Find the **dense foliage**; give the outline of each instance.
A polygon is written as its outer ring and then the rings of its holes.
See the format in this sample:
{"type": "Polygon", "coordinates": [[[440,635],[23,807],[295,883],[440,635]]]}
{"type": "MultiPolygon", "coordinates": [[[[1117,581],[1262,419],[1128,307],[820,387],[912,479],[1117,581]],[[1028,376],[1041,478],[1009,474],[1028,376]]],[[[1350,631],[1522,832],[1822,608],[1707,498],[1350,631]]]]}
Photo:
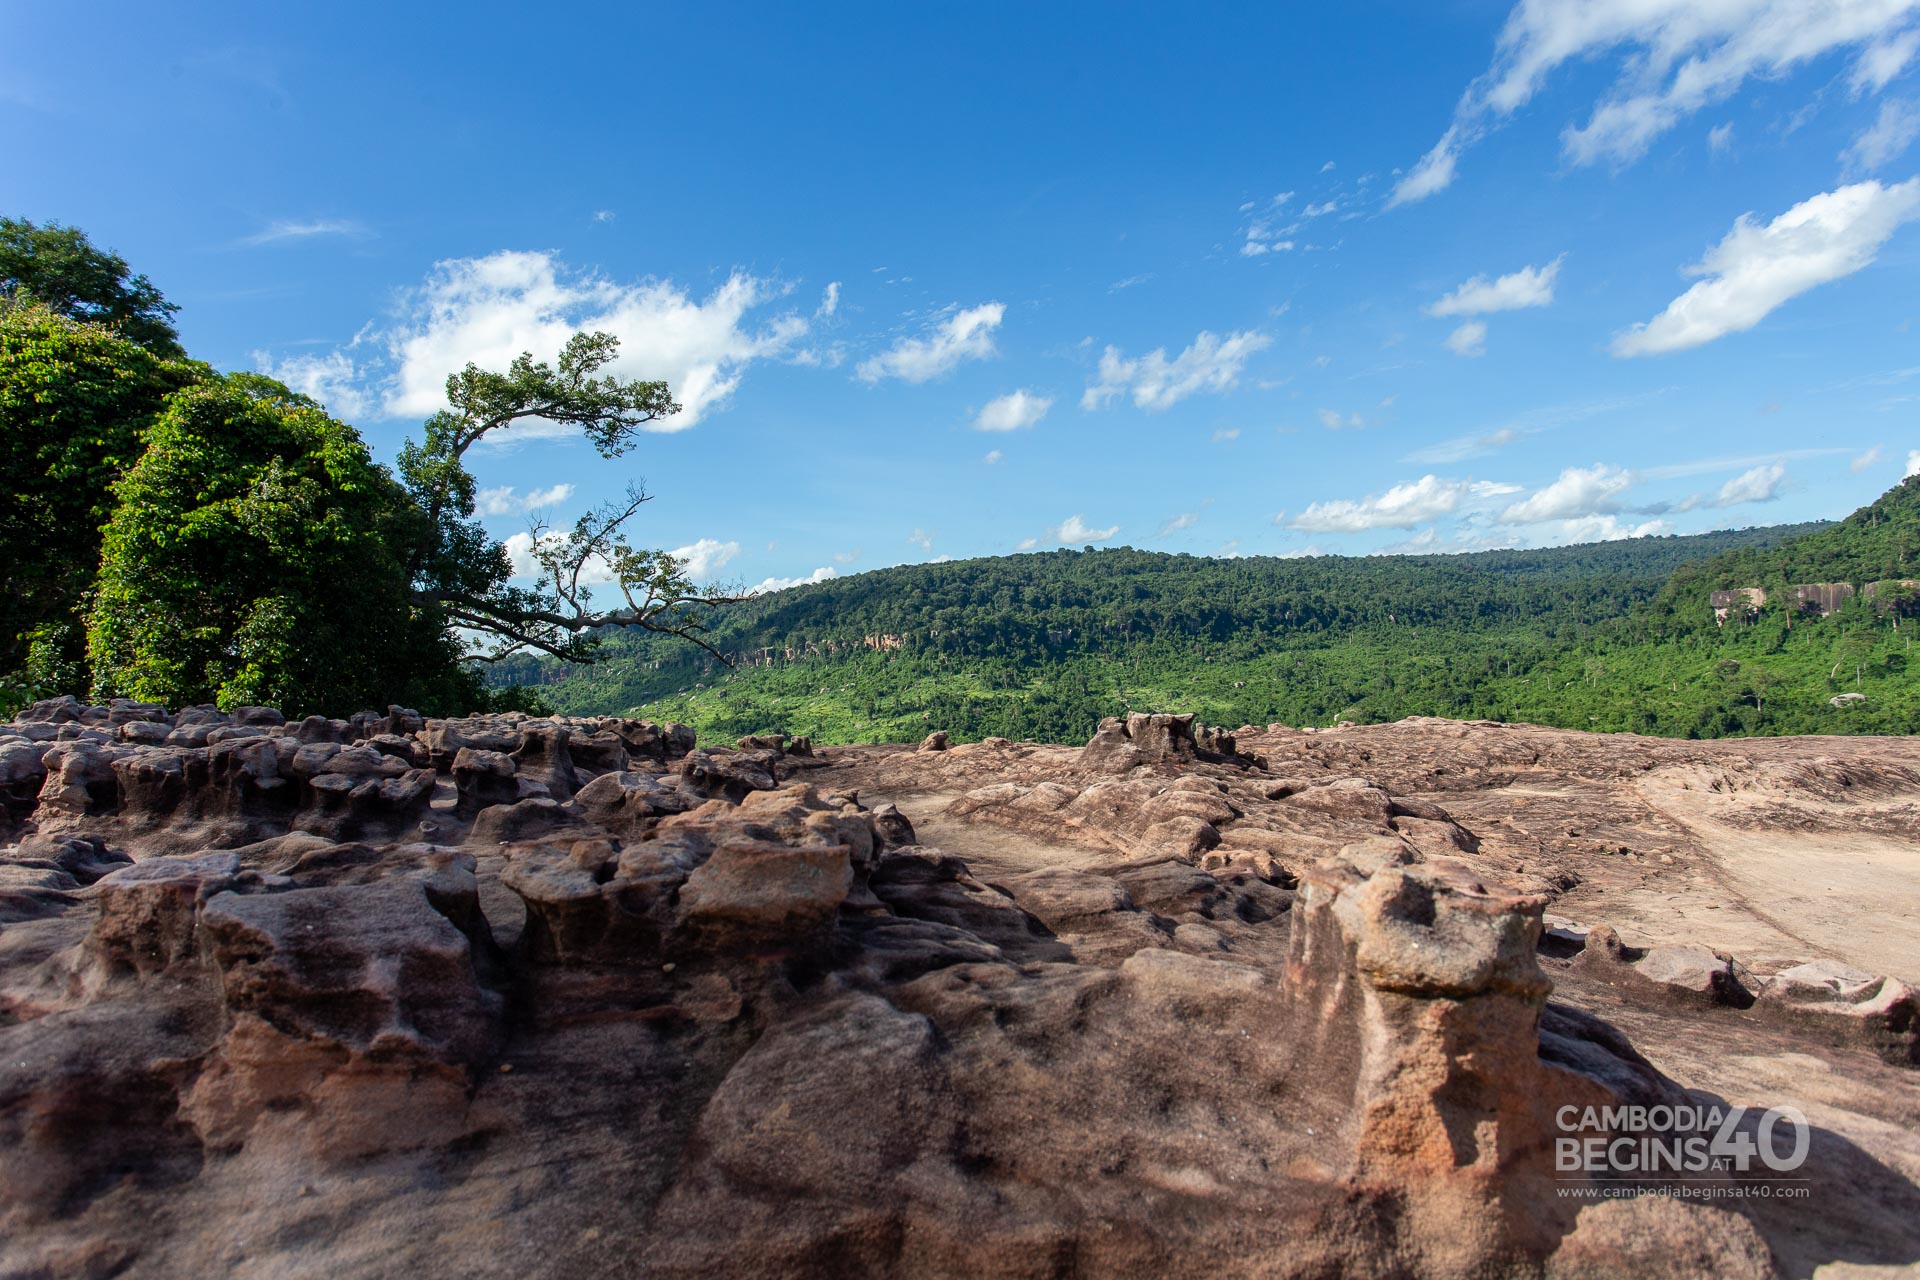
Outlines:
{"type": "Polygon", "coordinates": [[[98,325],[76,322],[42,305],[19,305],[0,313],[0,561],[7,565],[0,601],[0,672],[30,671],[36,682],[73,685],[83,652],[79,621],[82,599],[91,585],[99,557],[99,530],[113,507],[112,482],[139,456],[150,423],[172,392],[203,375],[201,367],[162,360],[132,342],[98,325]]]}
{"type": "Polygon", "coordinates": [[[392,478],[372,461],[359,435],[310,401],[259,375],[219,376],[176,394],[148,433],[146,450],[115,488],[119,503],[106,527],[97,589],[89,617],[88,653],[98,691],[165,703],[269,704],[295,712],[384,705],[459,702],[461,675],[443,626],[410,605],[407,571],[399,556],[412,510],[392,478]]]}
{"type": "Polygon", "coordinates": [[[165,359],[184,358],[171,317],[178,311],[143,274],[134,274],[126,261],[113,252],[96,248],[80,230],[55,223],[40,226],[26,220],[0,217],[0,299],[21,295],[71,319],[98,324],[165,359]]]}

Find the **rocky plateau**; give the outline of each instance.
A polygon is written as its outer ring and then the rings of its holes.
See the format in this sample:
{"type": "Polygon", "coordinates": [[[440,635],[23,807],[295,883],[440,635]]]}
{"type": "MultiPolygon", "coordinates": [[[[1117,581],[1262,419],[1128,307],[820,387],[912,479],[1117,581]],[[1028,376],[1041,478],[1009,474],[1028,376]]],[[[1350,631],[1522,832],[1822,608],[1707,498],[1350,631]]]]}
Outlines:
{"type": "Polygon", "coordinates": [[[1920,741],[1867,738],[1685,742],[1434,719],[1326,730],[1208,728],[1177,714],[1112,718],[1086,743],[819,747],[777,736],[702,747],[685,727],[629,719],[427,718],[398,707],[345,720],[57,699],[0,726],[0,1277],[76,1276],[1847,1277],[1910,1274],[1920,1263],[1920,1033],[1910,979],[1920,979],[1920,741]],[[1804,1160],[1665,1175],[1565,1167],[1565,1143],[1610,1142],[1631,1107],[1653,1114],[1751,1107],[1736,1137],[1757,1138],[1768,1107],[1806,1117],[1804,1160]]]}

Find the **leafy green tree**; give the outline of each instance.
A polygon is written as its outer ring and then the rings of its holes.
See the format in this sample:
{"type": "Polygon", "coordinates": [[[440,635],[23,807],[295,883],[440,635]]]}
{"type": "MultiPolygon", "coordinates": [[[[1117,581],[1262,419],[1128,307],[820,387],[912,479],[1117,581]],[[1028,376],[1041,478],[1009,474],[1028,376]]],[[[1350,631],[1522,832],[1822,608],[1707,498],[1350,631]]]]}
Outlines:
{"type": "Polygon", "coordinates": [[[596,659],[608,628],[632,628],[682,637],[718,654],[699,637],[706,610],[731,598],[697,589],[680,563],[665,551],[633,547],[624,529],[649,497],[638,488],[580,518],[569,531],[535,525],[532,544],[535,586],[514,586],[508,553],[475,519],[476,482],[463,461],[468,451],[487,436],[531,419],[579,427],[601,457],[613,459],[632,450],[643,427],[680,411],[664,381],[625,380],[600,372],[617,355],[618,339],[607,333],[577,333],[564,345],[556,367],[523,353],[504,374],[469,365],[446,382],[448,408],[428,418],[422,442],[408,441],[399,458],[399,474],[419,512],[406,564],[415,604],[480,639],[467,656],[488,664],[531,649],[576,664],[596,659]],[[597,607],[602,592],[616,598],[611,608],[597,607]]]}
{"type": "Polygon", "coordinates": [[[373,460],[357,432],[324,413],[314,402],[259,374],[228,374],[177,392],[148,434],[146,451],[114,488],[119,502],[106,528],[98,583],[88,621],[88,650],[97,692],[168,703],[273,704],[293,713],[341,713],[398,701],[427,709],[466,710],[482,701],[439,617],[414,609],[401,550],[420,519],[403,489],[373,460]]]}
{"type": "Polygon", "coordinates": [[[138,456],[149,425],[171,393],[205,375],[204,367],[164,360],[105,327],[74,321],[38,303],[11,307],[0,315],[0,562],[6,563],[5,585],[0,587],[0,672],[24,673],[41,692],[84,692],[79,607],[96,574],[101,528],[115,505],[110,486],[138,456]]]}
{"type": "Polygon", "coordinates": [[[170,317],[179,309],[167,300],[144,274],[133,274],[127,262],[117,254],[95,247],[79,229],[54,223],[39,225],[23,219],[0,218],[0,297],[22,293],[68,318],[111,326],[127,339],[168,360],[185,358],[170,317]]]}

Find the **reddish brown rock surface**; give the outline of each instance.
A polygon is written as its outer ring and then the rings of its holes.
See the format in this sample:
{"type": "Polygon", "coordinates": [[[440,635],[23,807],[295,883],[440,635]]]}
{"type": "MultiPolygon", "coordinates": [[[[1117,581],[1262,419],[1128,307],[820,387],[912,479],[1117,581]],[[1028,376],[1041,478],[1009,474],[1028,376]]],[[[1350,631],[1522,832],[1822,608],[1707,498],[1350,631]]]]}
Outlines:
{"type": "Polygon", "coordinates": [[[57,701],[0,731],[0,1275],[46,1275],[1798,1276],[1920,1264],[1911,825],[1920,808],[1920,748],[1879,739],[1688,744],[1435,720],[1323,732],[1209,729],[1182,715],[1111,720],[1082,748],[1009,743],[823,749],[773,734],[700,750],[683,728],[629,720],[425,719],[397,707],[343,721],[57,701]],[[1759,1198],[1769,1172],[1720,1170],[1651,1188],[1560,1167],[1561,1141],[1596,1136],[1589,1109],[1712,1105],[1797,1106],[1811,1122],[1802,1198],[1759,1198]]]}

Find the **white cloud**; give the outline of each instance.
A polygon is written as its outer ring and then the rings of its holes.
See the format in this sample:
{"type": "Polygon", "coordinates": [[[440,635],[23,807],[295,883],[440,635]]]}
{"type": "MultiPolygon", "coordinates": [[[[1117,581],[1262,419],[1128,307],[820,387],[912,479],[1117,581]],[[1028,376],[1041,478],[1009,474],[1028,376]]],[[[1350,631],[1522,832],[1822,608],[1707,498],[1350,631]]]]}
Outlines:
{"type": "Polygon", "coordinates": [[[785,590],[799,586],[822,582],[839,576],[837,570],[830,566],[822,566],[814,570],[810,575],[790,578],[768,577],[750,589],[746,594],[755,596],[785,590]]]}
{"type": "Polygon", "coordinates": [[[330,414],[346,419],[362,418],[372,410],[373,402],[362,386],[363,372],[344,349],[320,355],[300,355],[275,364],[269,352],[255,351],[253,357],[257,371],[276,379],[295,391],[310,397],[324,406],[330,414]]]}
{"type": "Polygon", "coordinates": [[[1450,464],[1491,453],[1519,439],[1523,433],[1513,428],[1500,428],[1492,431],[1456,438],[1407,454],[1405,461],[1430,464],[1450,464]]]}
{"type": "Polygon", "coordinates": [[[832,557],[836,564],[843,565],[850,565],[858,561],[862,552],[857,548],[849,552],[837,553],[832,557]]]}
{"type": "Polygon", "coordinates": [[[1386,528],[1408,528],[1454,512],[1466,501],[1501,496],[1518,491],[1515,486],[1484,482],[1442,480],[1431,473],[1417,481],[1398,484],[1379,495],[1371,495],[1359,500],[1334,500],[1315,502],[1289,523],[1290,528],[1314,532],[1357,532],[1386,528]]]}
{"type": "Polygon", "coordinates": [[[1163,347],[1135,359],[1125,359],[1115,346],[1106,347],[1099,364],[1099,381],[1087,387],[1081,401],[1083,409],[1097,409],[1117,397],[1128,393],[1138,408],[1161,411],[1198,392],[1224,392],[1234,387],[1247,358],[1269,346],[1272,339],[1256,331],[1237,331],[1223,340],[1204,330],[1179,356],[1169,361],[1163,347]]]}
{"type": "Polygon", "coordinates": [[[1686,274],[1705,277],[1674,300],[1658,317],[1617,334],[1610,348],[1616,356],[1628,357],[1685,350],[1753,327],[1783,303],[1819,285],[1851,275],[1873,262],[1880,248],[1902,224],[1920,215],[1920,177],[1888,188],[1870,180],[1811,197],[1763,226],[1744,214],[1724,239],[1686,274]]]}
{"type": "Polygon", "coordinates": [[[1159,529],[1156,534],[1156,538],[1163,538],[1180,531],[1193,527],[1199,520],[1199,512],[1184,512],[1169,518],[1159,529]]]}
{"type": "Polygon", "coordinates": [[[1850,463],[1850,469],[1855,475],[1878,464],[1882,459],[1883,453],[1882,446],[1875,445],[1852,459],[1850,463]]]}
{"type": "Polygon", "coordinates": [[[1735,125],[1729,121],[1710,129],[1708,135],[1708,144],[1711,152],[1715,154],[1723,154],[1731,148],[1735,131],[1735,125]]]}
{"type": "Polygon", "coordinates": [[[670,553],[675,559],[682,562],[688,575],[695,579],[709,579],[739,555],[741,548],[737,541],[722,542],[709,538],[701,538],[693,544],[673,549],[670,553]]]}
{"type": "Polygon", "coordinates": [[[1878,90],[1903,70],[1916,52],[1918,0],[1620,0],[1520,0],[1508,15],[1490,68],[1467,87],[1441,140],[1397,183],[1390,206],[1424,199],[1452,184],[1461,153],[1532,100],[1550,76],[1561,67],[1620,51],[1618,74],[1584,123],[1562,132],[1562,152],[1571,163],[1630,162],[1685,117],[1730,97],[1749,77],[1774,78],[1823,54],[1852,51],[1855,91],[1878,90]]]}
{"type": "Polygon", "coordinates": [[[1617,496],[1633,484],[1633,475],[1622,469],[1599,464],[1589,468],[1566,468],[1552,484],[1538,490],[1522,501],[1511,505],[1502,513],[1501,520],[1510,523],[1529,523],[1610,513],[1618,510],[1617,496]]]}
{"type": "Polygon", "coordinates": [[[1242,431],[1238,428],[1222,428],[1214,431],[1211,438],[1214,443],[1235,441],[1240,437],[1242,431]]]}
{"type": "Polygon", "coordinates": [[[839,306],[841,286],[840,282],[834,280],[826,286],[823,292],[821,301],[816,309],[815,316],[824,317],[830,317],[836,313],[839,306]]]}
{"type": "Polygon", "coordinates": [[[930,551],[936,534],[932,531],[915,528],[908,538],[909,542],[920,547],[924,551],[930,551]]]}
{"type": "Polygon", "coordinates": [[[1552,303],[1556,279],[1565,257],[1564,253],[1542,267],[1528,266],[1491,280],[1486,275],[1476,275],[1427,308],[1427,314],[1437,318],[1480,315],[1511,310],[1545,306],[1552,303]]]}
{"type": "MultiPolygon", "coordinates": [[[[737,272],[701,301],[669,282],[651,280],[625,286],[597,276],[567,273],[552,253],[505,251],[484,258],[441,261],[424,285],[407,296],[400,322],[376,339],[385,343],[393,368],[383,406],[387,416],[422,417],[444,407],[445,379],[471,361],[484,369],[503,369],[523,351],[551,361],[567,338],[579,330],[606,330],[622,340],[618,356],[607,371],[624,377],[666,380],[684,411],[651,425],[651,431],[686,430],[720,407],[740,385],[746,367],[755,360],[788,356],[809,330],[807,319],[791,313],[774,316],[758,329],[746,328],[747,314],[787,292],[775,283],[737,272]]],[[[538,434],[528,424],[507,433],[538,434]]]]}
{"type": "Polygon", "coordinates": [[[1445,340],[1445,344],[1454,354],[1464,357],[1478,357],[1484,355],[1487,326],[1484,321],[1470,320],[1460,325],[1451,332],[1445,340]]]}
{"type": "Polygon", "coordinates": [[[1127,277],[1112,283],[1107,289],[1110,294],[1119,292],[1148,282],[1154,278],[1155,273],[1149,272],[1127,277]]]}
{"type": "Polygon", "coordinates": [[[873,383],[892,376],[913,383],[929,381],[968,360],[983,359],[995,353],[993,334],[1004,318],[1005,306],[995,301],[962,310],[951,308],[925,337],[898,339],[889,350],[860,363],[855,372],[860,380],[873,383]]]}
{"type": "Polygon", "coordinates": [[[1719,507],[1771,501],[1777,498],[1786,474],[1784,466],[1772,464],[1755,467],[1727,481],[1721,488],[1712,505],[1719,507]]]}
{"type": "Polygon", "coordinates": [[[1912,103],[1896,99],[1891,99],[1883,103],[1875,123],[1862,132],[1841,154],[1840,159],[1850,173],[1871,173],[1881,168],[1904,153],[1920,135],[1920,112],[1912,103]]]}
{"type": "Polygon", "coordinates": [[[364,224],[351,220],[317,219],[307,221],[279,220],[272,223],[265,229],[243,239],[240,243],[248,247],[259,247],[271,244],[334,236],[361,240],[373,234],[364,224]]]}
{"type": "Polygon", "coordinates": [[[1082,544],[1107,541],[1117,535],[1120,527],[1116,525],[1103,529],[1090,527],[1079,513],[1069,517],[1059,525],[1048,531],[1049,540],[1064,543],[1082,544]]]}
{"type": "Polygon", "coordinates": [[[972,424],[976,430],[1004,432],[1033,427],[1044,417],[1054,402],[1053,398],[1038,395],[1023,388],[996,398],[983,407],[972,424]]]}
{"type": "Polygon", "coordinates": [[[1001,450],[995,449],[989,451],[984,458],[985,463],[989,465],[995,465],[1003,461],[1004,456],[1001,450]]]}
{"type": "Polygon", "coordinates": [[[1671,524],[1657,518],[1637,524],[1623,524],[1617,515],[1601,514],[1562,520],[1540,534],[1539,545],[1564,545],[1577,543],[1610,541],[1641,537],[1659,536],[1672,532],[1671,524]]]}
{"type": "Polygon", "coordinates": [[[496,517],[522,514],[567,502],[575,490],[571,483],[560,483],[545,489],[534,490],[522,496],[511,486],[496,487],[480,489],[476,497],[476,510],[481,516],[496,517]]]}
{"type": "Polygon", "coordinates": [[[1903,478],[1910,478],[1916,475],[1920,475],[1920,450],[1911,450],[1908,455],[1903,478]]]}
{"type": "Polygon", "coordinates": [[[1363,429],[1367,424],[1366,420],[1358,413],[1343,414],[1337,410],[1322,408],[1316,415],[1320,424],[1328,430],[1363,429]]]}
{"type": "MultiPolygon", "coordinates": [[[[512,568],[512,577],[529,578],[540,576],[545,572],[534,558],[534,538],[530,531],[520,531],[508,537],[504,543],[512,568]]],[[[585,564],[579,576],[579,582],[584,585],[601,585],[616,581],[617,577],[609,563],[601,557],[592,557],[585,564]]],[[[548,545],[564,544],[565,535],[558,531],[551,531],[544,535],[542,542],[548,545]]]]}
{"type": "Polygon", "coordinates": [[[597,223],[609,223],[617,219],[617,213],[609,209],[601,209],[593,212],[592,220],[597,223]]]}

